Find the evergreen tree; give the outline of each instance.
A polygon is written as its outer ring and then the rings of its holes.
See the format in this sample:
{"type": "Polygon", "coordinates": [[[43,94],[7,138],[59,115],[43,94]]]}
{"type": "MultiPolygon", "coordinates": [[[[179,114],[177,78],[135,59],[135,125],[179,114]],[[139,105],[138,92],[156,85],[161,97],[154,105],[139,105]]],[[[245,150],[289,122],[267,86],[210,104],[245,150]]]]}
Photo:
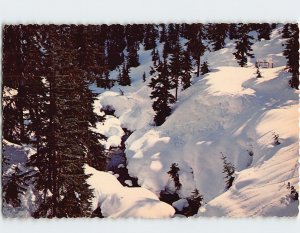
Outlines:
{"type": "Polygon", "coordinates": [[[19,167],[18,166],[14,166],[10,175],[3,175],[3,191],[2,189],[3,195],[3,201],[8,204],[12,205],[14,207],[19,207],[21,203],[20,196],[25,194],[28,185],[27,180],[29,179],[28,176],[28,172],[25,173],[21,171],[19,167]]]}
{"type": "Polygon", "coordinates": [[[272,29],[270,24],[266,23],[262,23],[264,24],[260,24],[258,30],[258,40],[264,39],[266,40],[270,40],[270,36],[271,32],[272,29]]]}
{"type": "Polygon", "coordinates": [[[202,63],[201,68],[201,74],[203,75],[210,72],[207,61],[206,61],[202,63]]]}
{"type": "Polygon", "coordinates": [[[206,48],[203,43],[202,41],[203,33],[202,25],[201,24],[195,28],[198,30],[195,32],[195,36],[190,39],[187,43],[187,47],[193,58],[194,59],[196,60],[197,70],[197,74],[196,72],[197,77],[199,77],[200,71],[200,66],[201,62],[200,59],[201,57],[204,53],[206,48]]]}
{"type": "Polygon", "coordinates": [[[156,65],[160,57],[159,58],[159,54],[158,51],[154,48],[151,53],[152,57],[152,62],[153,60],[154,65],[156,65]]]}
{"type": "Polygon", "coordinates": [[[125,34],[124,26],[118,24],[108,25],[108,34],[106,43],[106,47],[108,63],[109,70],[113,70],[124,62],[124,56],[123,51],[126,47],[125,34]]]}
{"type": "Polygon", "coordinates": [[[170,168],[170,171],[166,172],[170,175],[170,177],[173,179],[176,191],[180,190],[182,185],[180,182],[179,178],[179,174],[180,168],[179,170],[178,164],[174,163],[173,163],[170,168]]]}
{"type": "Polygon", "coordinates": [[[227,190],[231,187],[233,182],[235,178],[234,176],[235,170],[235,169],[234,165],[230,162],[227,161],[227,157],[222,153],[221,154],[221,158],[223,161],[223,172],[225,175],[225,190],[227,190]]]}
{"type": "Polygon", "coordinates": [[[144,71],[143,76],[143,82],[147,81],[146,80],[146,75],[144,71]]]}
{"type": "Polygon", "coordinates": [[[169,91],[171,89],[170,85],[169,76],[168,66],[165,60],[163,63],[161,61],[155,68],[155,69],[158,74],[157,76],[152,78],[150,84],[149,82],[149,87],[152,88],[151,96],[150,97],[151,99],[155,99],[152,105],[153,109],[156,113],[154,117],[154,121],[157,126],[159,126],[163,124],[167,116],[171,115],[171,108],[169,105],[174,103],[175,102],[175,98],[174,97],[169,91]]]}
{"type": "Polygon", "coordinates": [[[284,55],[287,59],[287,66],[292,74],[292,77],[290,81],[290,85],[292,88],[299,89],[299,29],[297,24],[290,24],[289,27],[289,34],[290,36],[285,45],[285,49],[283,53],[284,55]]]}
{"type": "Polygon", "coordinates": [[[191,196],[187,199],[189,204],[189,206],[187,212],[186,211],[185,216],[192,216],[198,213],[199,209],[202,205],[203,199],[203,195],[201,195],[198,189],[194,189],[191,196]]]}
{"type": "Polygon", "coordinates": [[[228,30],[229,38],[230,40],[237,39],[238,37],[238,32],[237,25],[235,23],[231,23],[229,26],[229,32],[228,30]]]}
{"type": "Polygon", "coordinates": [[[258,66],[257,69],[256,74],[257,74],[256,78],[262,78],[262,77],[258,66]]]}
{"type": "Polygon", "coordinates": [[[228,26],[227,24],[222,23],[220,24],[213,24],[213,28],[211,36],[212,45],[215,52],[216,51],[220,49],[224,48],[226,36],[227,36],[228,26]]]}
{"type": "Polygon", "coordinates": [[[156,48],[157,44],[156,45],[156,41],[158,37],[158,33],[157,26],[153,24],[146,24],[145,26],[144,43],[144,49],[146,50],[150,50],[156,48]]]}
{"type": "Polygon", "coordinates": [[[248,35],[248,26],[244,24],[239,29],[239,35],[236,41],[236,47],[235,45],[236,52],[233,53],[233,54],[241,67],[244,67],[247,63],[247,56],[248,56],[252,58],[255,56],[250,52],[253,51],[251,47],[253,43],[250,41],[254,38],[252,36],[248,35]]]}
{"type": "Polygon", "coordinates": [[[171,55],[169,69],[170,67],[170,71],[172,88],[175,88],[175,99],[177,102],[178,95],[178,91],[180,78],[181,78],[183,73],[182,68],[182,61],[183,51],[179,41],[179,37],[177,37],[177,38],[174,45],[173,51],[171,55]]]}
{"type": "Polygon", "coordinates": [[[181,59],[182,71],[182,80],[183,90],[191,86],[191,81],[192,61],[189,53],[186,49],[183,53],[182,60],[181,59]]]}
{"type": "Polygon", "coordinates": [[[139,56],[137,52],[138,51],[136,46],[132,46],[128,48],[128,66],[131,67],[138,67],[140,65],[139,60],[139,56]]]}
{"type": "Polygon", "coordinates": [[[161,24],[159,25],[160,29],[160,38],[159,42],[161,43],[165,42],[167,37],[166,26],[165,24],[161,24]]]}
{"type": "Polygon", "coordinates": [[[290,35],[290,30],[291,24],[288,23],[284,25],[282,32],[282,38],[290,38],[291,34],[290,35]]]}
{"type": "Polygon", "coordinates": [[[120,70],[119,77],[119,84],[122,86],[130,86],[131,84],[130,76],[129,75],[129,71],[130,73],[128,66],[124,63],[123,62],[122,70],[120,70]]]}

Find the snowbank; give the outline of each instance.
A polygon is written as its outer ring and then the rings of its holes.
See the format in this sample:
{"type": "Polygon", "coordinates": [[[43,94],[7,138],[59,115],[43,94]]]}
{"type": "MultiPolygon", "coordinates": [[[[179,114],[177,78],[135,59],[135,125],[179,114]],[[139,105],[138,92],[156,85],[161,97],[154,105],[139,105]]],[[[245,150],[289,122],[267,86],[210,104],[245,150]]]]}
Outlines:
{"type": "Polygon", "coordinates": [[[130,188],[122,186],[119,182],[114,175],[104,172],[99,171],[87,165],[85,165],[86,174],[91,174],[90,179],[89,177],[88,182],[94,190],[93,209],[95,209],[99,206],[103,215],[103,216],[112,218],[123,217],[155,218],[167,218],[171,217],[176,213],[173,207],[163,202],[159,201],[158,197],[153,193],[146,189],[142,188],[130,188]]]}

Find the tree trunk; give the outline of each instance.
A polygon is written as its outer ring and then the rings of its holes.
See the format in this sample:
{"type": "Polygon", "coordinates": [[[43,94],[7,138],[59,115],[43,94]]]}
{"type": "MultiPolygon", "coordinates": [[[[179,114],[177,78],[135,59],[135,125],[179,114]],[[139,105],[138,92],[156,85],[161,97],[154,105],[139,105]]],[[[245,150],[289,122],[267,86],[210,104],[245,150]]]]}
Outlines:
{"type": "Polygon", "coordinates": [[[199,56],[197,62],[197,77],[199,77],[200,73],[200,60],[201,56],[199,56]]]}

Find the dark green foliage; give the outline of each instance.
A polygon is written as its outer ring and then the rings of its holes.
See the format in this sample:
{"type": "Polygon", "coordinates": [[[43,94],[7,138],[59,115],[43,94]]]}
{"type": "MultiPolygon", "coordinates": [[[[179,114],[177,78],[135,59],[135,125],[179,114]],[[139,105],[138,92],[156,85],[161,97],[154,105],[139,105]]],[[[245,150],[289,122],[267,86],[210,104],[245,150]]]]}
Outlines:
{"type": "Polygon", "coordinates": [[[235,172],[235,168],[233,164],[232,163],[227,161],[227,157],[221,152],[221,158],[223,161],[223,172],[225,175],[224,180],[225,178],[225,190],[228,190],[232,185],[235,178],[234,176],[235,172]]]}
{"type": "Polygon", "coordinates": [[[170,177],[173,179],[176,191],[180,190],[182,185],[180,182],[179,178],[179,174],[180,168],[179,170],[178,164],[174,163],[173,163],[170,168],[170,171],[166,172],[170,175],[170,177]]]}
{"type": "Polygon", "coordinates": [[[202,63],[201,68],[201,74],[203,75],[210,72],[209,67],[207,61],[206,61],[202,63]]]}
{"type": "Polygon", "coordinates": [[[154,78],[152,78],[150,84],[149,82],[149,87],[152,88],[151,96],[150,97],[151,99],[155,99],[152,105],[153,109],[155,112],[154,121],[157,126],[158,126],[162,125],[165,121],[166,117],[170,115],[171,113],[171,109],[170,104],[174,104],[175,100],[174,96],[168,91],[171,89],[169,78],[169,74],[168,67],[166,61],[162,63],[163,62],[161,62],[156,66],[153,68],[158,75],[154,78]]]}
{"type": "Polygon", "coordinates": [[[244,67],[247,63],[247,58],[248,56],[252,58],[255,56],[251,53],[253,51],[251,47],[253,43],[253,42],[250,41],[254,38],[252,36],[248,35],[249,30],[248,25],[247,25],[244,24],[239,27],[239,33],[238,37],[236,41],[236,47],[235,45],[236,52],[233,53],[238,63],[241,67],[244,67]]]}
{"type": "Polygon", "coordinates": [[[298,24],[289,24],[287,28],[288,28],[288,40],[286,41],[285,48],[283,54],[287,59],[287,66],[292,74],[292,77],[290,81],[290,85],[292,88],[299,89],[299,40],[298,42],[299,36],[299,31],[298,24]]]}

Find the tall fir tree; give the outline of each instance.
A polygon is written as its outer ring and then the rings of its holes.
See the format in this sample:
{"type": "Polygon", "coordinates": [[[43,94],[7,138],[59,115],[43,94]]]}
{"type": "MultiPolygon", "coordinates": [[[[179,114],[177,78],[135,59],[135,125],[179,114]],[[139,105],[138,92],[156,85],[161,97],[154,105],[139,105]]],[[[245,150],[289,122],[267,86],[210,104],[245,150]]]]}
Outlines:
{"type": "Polygon", "coordinates": [[[214,51],[220,50],[220,49],[224,48],[226,36],[227,36],[228,28],[229,28],[228,24],[222,23],[218,24],[213,24],[212,26],[212,30],[211,34],[210,39],[211,40],[214,51]]]}
{"type": "Polygon", "coordinates": [[[174,42],[174,43],[171,55],[169,67],[170,68],[171,82],[172,88],[175,88],[175,101],[177,101],[178,97],[178,90],[180,82],[180,80],[182,77],[183,72],[182,69],[182,64],[183,50],[181,45],[179,41],[179,36],[177,36],[177,38],[174,42]]]}
{"type": "Polygon", "coordinates": [[[292,77],[290,81],[290,84],[292,88],[299,89],[299,29],[298,24],[290,24],[289,27],[289,32],[288,34],[290,35],[286,42],[285,47],[285,49],[283,53],[284,55],[287,59],[287,66],[292,74],[292,77]]]}
{"type": "Polygon", "coordinates": [[[191,54],[193,58],[196,62],[197,68],[197,74],[196,72],[197,77],[199,77],[200,71],[201,57],[204,53],[206,49],[206,46],[204,45],[202,40],[203,36],[203,25],[201,24],[197,24],[195,27],[195,31],[196,29],[194,36],[187,42],[187,46],[188,50],[191,54]]]}
{"type": "Polygon", "coordinates": [[[258,40],[264,39],[266,40],[270,40],[270,36],[272,29],[270,24],[266,23],[261,23],[263,24],[259,24],[258,33],[258,40]]]}
{"type": "Polygon", "coordinates": [[[230,162],[227,161],[227,157],[222,153],[221,154],[221,158],[223,162],[223,172],[225,175],[224,180],[225,178],[225,190],[228,190],[232,185],[235,178],[234,173],[235,175],[235,169],[234,165],[230,162]]]}
{"type": "Polygon", "coordinates": [[[183,54],[181,62],[182,68],[182,81],[181,79],[183,90],[191,86],[191,82],[192,74],[191,76],[192,68],[192,60],[190,54],[186,49],[184,52],[183,50],[183,54]]]}
{"type": "Polygon", "coordinates": [[[174,96],[170,93],[171,86],[170,85],[169,74],[168,65],[166,61],[162,62],[158,62],[160,63],[155,67],[157,74],[157,76],[152,78],[150,84],[149,82],[149,86],[152,90],[150,97],[150,98],[155,100],[152,105],[153,109],[155,112],[154,121],[157,126],[158,126],[162,125],[165,121],[166,117],[168,117],[171,113],[171,109],[170,104],[174,104],[175,100],[174,96]]]}
{"type": "Polygon", "coordinates": [[[233,53],[238,63],[241,67],[244,67],[247,63],[247,58],[248,56],[252,58],[254,58],[254,54],[250,53],[253,51],[251,47],[253,44],[254,43],[250,40],[253,40],[253,37],[248,34],[249,32],[248,25],[244,24],[240,26],[239,31],[239,35],[236,41],[236,47],[235,45],[236,52],[233,53]]]}

